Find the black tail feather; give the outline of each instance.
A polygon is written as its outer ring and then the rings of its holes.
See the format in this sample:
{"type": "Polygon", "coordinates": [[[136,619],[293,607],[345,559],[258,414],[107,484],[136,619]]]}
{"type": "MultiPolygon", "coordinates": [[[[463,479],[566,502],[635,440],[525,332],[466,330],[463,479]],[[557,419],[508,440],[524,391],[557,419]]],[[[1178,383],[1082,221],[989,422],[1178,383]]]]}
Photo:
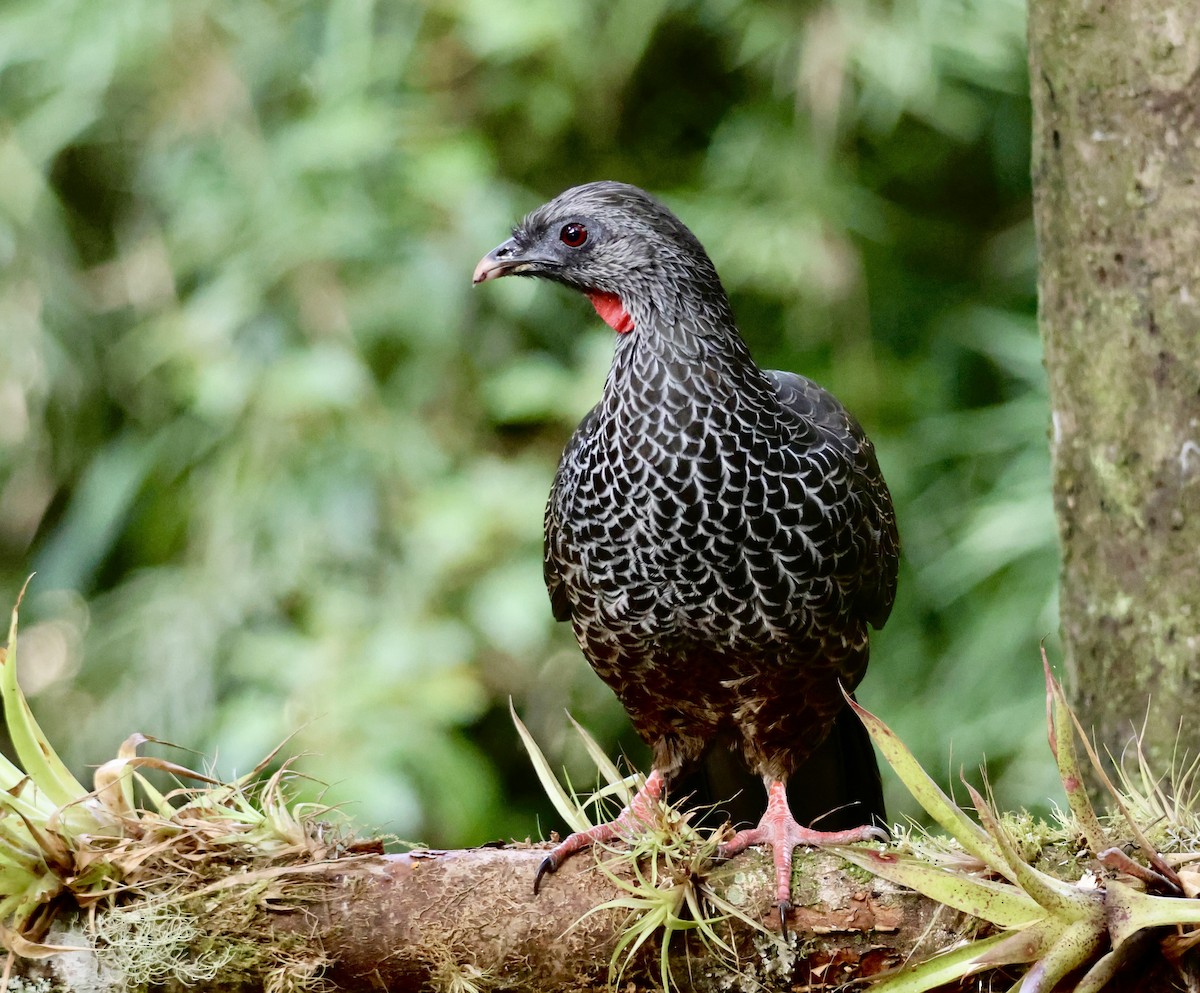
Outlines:
{"type": "MultiPolygon", "coordinates": [[[[789,807],[799,823],[823,831],[845,830],[869,824],[887,825],[881,778],[873,746],[864,725],[847,706],[839,713],[832,730],[815,752],[793,773],[788,782],[789,807]]],[[[740,827],[756,824],[765,809],[764,787],[761,778],[746,768],[740,757],[719,744],[711,749],[697,767],[671,784],[671,795],[688,797],[687,807],[701,810],[701,822],[714,827],[727,820],[740,827]]]]}
{"type": "Polygon", "coordinates": [[[874,749],[866,728],[850,708],[846,707],[839,713],[832,731],[815,753],[788,779],[788,797],[793,814],[800,823],[824,831],[843,830],[870,824],[887,825],[881,777],[874,749]]]}

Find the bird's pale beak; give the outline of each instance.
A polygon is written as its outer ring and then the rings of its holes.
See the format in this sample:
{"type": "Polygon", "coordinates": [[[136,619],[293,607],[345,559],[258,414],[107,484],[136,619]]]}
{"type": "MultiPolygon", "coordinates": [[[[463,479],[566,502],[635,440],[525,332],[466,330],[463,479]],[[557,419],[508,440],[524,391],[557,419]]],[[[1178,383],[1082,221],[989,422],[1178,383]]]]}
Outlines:
{"type": "Polygon", "coordinates": [[[487,280],[501,277],[519,271],[521,267],[529,264],[529,260],[523,257],[520,247],[514,238],[510,238],[481,259],[474,270],[473,284],[477,285],[487,280]]]}

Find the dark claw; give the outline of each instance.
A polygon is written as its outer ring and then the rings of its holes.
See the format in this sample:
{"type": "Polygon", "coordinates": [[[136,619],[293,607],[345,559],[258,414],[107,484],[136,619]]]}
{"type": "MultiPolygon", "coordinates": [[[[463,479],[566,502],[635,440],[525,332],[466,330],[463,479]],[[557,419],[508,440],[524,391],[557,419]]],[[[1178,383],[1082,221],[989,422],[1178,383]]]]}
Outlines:
{"type": "Polygon", "coordinates": [[[555,873],[559,865],[552,854],[546,856],[540,863],[534,880],[533,891],[535,897],[538,895],[541,882],[545,875],[555,873]]]}
{"type": "Polygon", "coordinates": [[[787,921],[788,915],[792,908],[790,901],[785,901],[778,904],[778,909],[780,921],[780,926],[782,935],[786,940],[788,933],[788,926],[787,921]]]}

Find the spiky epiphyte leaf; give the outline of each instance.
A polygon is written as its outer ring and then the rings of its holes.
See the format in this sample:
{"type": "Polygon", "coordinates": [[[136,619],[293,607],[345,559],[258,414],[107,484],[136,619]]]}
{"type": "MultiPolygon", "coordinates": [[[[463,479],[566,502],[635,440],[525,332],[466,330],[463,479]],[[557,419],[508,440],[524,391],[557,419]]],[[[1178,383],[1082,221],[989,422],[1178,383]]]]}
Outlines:
{"type": "Polygon", "coordinates": [[[846,848],[839,852],[843,858],[885,879],[918,891],[942,904],[1003,928],[1023,927],[1043,917],[1045,913],[1036,901],[1019,888],[1011,884],[941,867],[902,852],[846,848]]]}
{"type": "MultiPolygon", "coordinates": [[[[707,878],[723,837],[723,832],[702,833],[691,822],[691,815],[659,798],[649,801],[649,818],[641,818],[641,829],[621,847],[600,843],[592,846],[597,855],[597,867],[623,895],[592,908],[577,923],[598,912],[624,910],[628,916],[615,944],[610,963],[610,983],[618,987],[627,969],[649,942],[658,937],[658,975],[664,989],[673,989],[670,958],[674,936],[686,932],[694,933],[714,957],[736,970],[739,956],[730,936],[717,929],[736,919],[772,941],[780,938],[722,897],[714,889],[707,878]]],[[[568,715],[605,785],[589,796],[580,797],[559,781],[530,732],[513,712],[513,720],[543,787],[559,814],[578,831],[592,826],[584,811],[611,795],[627,806],[642,777],[624,775],[583,727],[568,715]]]]}
{"type": "Polygon", "coordinates": [[[1141,931],[1150,928],[1200,924],[1200,901],[1195,899],[1153,896],[1139,891],[1116,880],[1110,880],[1106,886],[1106,902],[1108,909],[1110,933],[1114,946],[1118,948],[1141,931]]]}
{"type": "Polygon", "coordinates": [[[1120,788],[1129,816],[1144,826],[1148,839],[1158,838],[1169,846],[1183,844],[1200,837],[1200,755],[1191,758],[1175,757],[1165,774],[1155,774],[1150,768],[1144,751],[1138,746],[1117,767],[1120,788]]]}
{"type": "Polygon", "coordinates": [[[7,649],[0,649],[0,692],[6,725],[23,770],[0,757],[0,934],[8,948],[26,956],[41,947],[36,942],[67,895],[82,909],[112,902],[117,894],[187,894],[188,887],[207,883],[205,866],[211,864],[225,874],[231,851],[243,860],[290,855],[310,862],[331,853],[314,823],[324,808],[290,807],[285,797],[286,764],[264,783],[258,779],[275,752],[247,776],[230,785],[168,760],[138,755],[140,745],[154,740],[135,733],[122,744],[117,757],[98,766],[94,789],[88,792],[70,773],[37,724],[16,678],[18,608],[13,609],[7,649]],[[148,768],[203,785],[162,794],[141,773],[148,768]]]}
{"type": "Polygon", "coordinates": [[[599,868],[624,895],[593,908],[588,914],[609,910],[628,910],[628,916],[610,960],[610,981],[615,988],[641,948],[656,935],[660,939],[658,960],[659,978],[665,991],[674,988],[670,966],[670,956],[674,935],[693,931],[714,957],[736,971],[739,956],[730,931],[724,936],[719,928],[736,919],[774,940],[779,938],[716,893],[707,878],[721,841],[720,833],[703,835],[690,825],[689,816],[659,798],[654,805],[655,820],[630,841],[626,851],[603,845],[607,857],[600,861],[599,868]]]}
{"type": "Polygon", "coordinates": [[[11,612],[7,651],[0,655],[0,700],[3,704],[6,727],[18,759],[24,769],[23,773],[6,762],[5,774],[3,788],[10,789],[22,778],[27,776],[37,790],[56,807],[81,802],[88,792],[71,774],[49,743],[32,713],[17,681],[17,639],[19,606],[28,585],[27,579],[11,612]]]}
{"type": "MultiPolygon", "coordinates": [[[[981,864],[955,866],[939,857],[937,864],[896,852],[845,851],[843,857],[885,878],[910,886],[935,900],[1007,929],[1006,933],[976,940],[885,977],[875,988],[888,993],[919,993],[994,967],[1030,962],[1030,969],[1014,988],[1024,993],[1049,993],[1066,975],[1090,965],[1079,986],[1088,993],[1098,993],[1152,929],[1200,923],[1200,900],[1151,895],[1114,879],[1102,880],[1089,872],[1075,882],[1062,880],[1030,865],[989,801],[967,784],[979,821],[978,826],[940,791],[885,724],[856,706],[875,742],[917,800],[981,864]],[[978,877],[981,868],[1004,876],[1004,882],[978,877]]],[[[1047,665],[1047,711],[1049,738],[1073,817],[1067,824],[1071,837],[1084,836],[1095,864],[1109,866],[1162,891],[1186,893],[1184,880],[1148,841],[1143,826],[1131,815],[1131,806],[1114,790],[1047,665]],[[1083,789],[1074,736],[1078,737],[1152,868],[1139,865],[1118,849],[1107,848],[1108,836],[1083,789]]],[[[1172,809],[1191,810],[1193,799],[1167,800],[1139,754],[1139,778],[1155,818],[1169,818],[1172,809]]],[[[1185,770],[1183,781],[1195,773],[1185,770]]]]}
{"type": "Polygon", "coordinates": [[[1089,797],[1075,747],[1072,715],[1061,686],[1052,674],[1044,647],[1042,647],[1042,659],[1047,690],[1047,721],[1050,746],[1055,758],[1070,811],[1090,850],[1098,853],[1111,844],[1099,821],[1089,797]]]}
{"type": "Polygon", "coordinates": [[[1146,945],[1155,938],[1152,932],[1145,931],[1100,957],[1074,986],[1074,993],[1099,993],[1127,962],[1131,961],[1145,949],[1146,945]]]}
{"type": "Polygon", "coordinates": [[[978,963],[981,955],[1003,943],[1012,936],[1004,934],[997,934],[990,937],[964,943],[951,950],[928,958],[881,977],[870,986],[872,993],[920,993],[953,983],[989,967],[978,963]]]}
{"type": "Polygon", "coordinates": [[[995,871],[1009,877],[1010,871],[1005,860],[991,838],[962,811],[941,789],[925,771],[912,753],[886,724],[847,695],[847,703],[861,719],[887,763],[926,812],[951,835],[961,846],[995,871]]]}
{"type": "Polygon", "coordinates": [[[527,728],[517,715],[510,698],[510,713],[519,735],[533,765],[540,784],[560,817],[576,832],[587,831],[592,825],[582,804],[567,790],[562,786],[545,756],[527,728]]]}
{"type": "Polygon", "coordinates": [[[981,822],[1004,856],[1015,878],[1015,883],[1031,898],[1047,911],[1048,915],[1062,920],[1065,924],[1083,920],[1092,920],[1097,927],[1103,928],[1103,905],[1094,886],[1075,885],[1055,878],[1034,868],[1022,858],[1010,836],[991,807],[974,788],[966,784],[981,822]]]}
{"type": "MultiPolygon", "coordinates": [[[[1142,826],[1133,815],[1120,792],[1116,789],[1074,712],[1067,707],[1066,712],[1091,762],[1093,770],[1124,819],[1126,824],[1138,846],[1153,868],[1168,879],[1176,892],[1183,892],[1181,882],[1173,869],[1164,861],[1159,853],[1146,836],[1142,826]]],[[[1061,695],[1061,689],[1051,676],[1051,682],[1061,695]]]]}
{"type": "Polygon", "coordinates": [[[608,786],[602,793],[609,795],[608,790],[616,791],[624,805],[631,801],[634,792],[629,787],[631,777],[624,777],[593,736],[568,713],[568,719],[580,737],[591,759],[608,786]]]}

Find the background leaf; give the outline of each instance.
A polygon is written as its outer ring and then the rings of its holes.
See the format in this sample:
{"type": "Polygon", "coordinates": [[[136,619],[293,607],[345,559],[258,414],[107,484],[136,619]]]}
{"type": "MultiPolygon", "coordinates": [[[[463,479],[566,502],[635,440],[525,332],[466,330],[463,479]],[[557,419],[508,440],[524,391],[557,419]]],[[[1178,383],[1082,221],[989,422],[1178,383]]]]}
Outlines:
{"type": "Polygon", "coordinates": [[[77,774],[110,756],[133,729],[218,754],[219,775],[236,776],[296,728],[305,766],[362,824],[452,846],[558,827],[518,744],[503,702],[511,695],[554,766],[565,760],[583,789],[588,759],[561,714],[569,708],[609,751],[646,759],[618,706],[550,615],[540,578],[540,515],[561,445],[601,388],[612,339],[584,301],[551,287],[510,280],[473,294],[469,273],[526,210],[576,182],[610,176],[652,188],[688,221],[716,259],[751,347],[766,366],[804,371],[841,395],[873,435],[898,505],[905,552],[900,596],[860,695],[930,765],[987,760],[1004,805],[1037,804],[1055,788],[1041,742],[1037,641],[1055,630],[1056,561],[1045,438],[1048,419],[1035,326],[1023,11],[1020,1],[641,0],[592,5],[533,0],[500,8],[483,0],[196,0],[182,5],[140,0],[12,0],[0,9],[0,602],[11,604],[26,574],[40,570],[23,613],[22,678],[41,723],[77,774]]]}

